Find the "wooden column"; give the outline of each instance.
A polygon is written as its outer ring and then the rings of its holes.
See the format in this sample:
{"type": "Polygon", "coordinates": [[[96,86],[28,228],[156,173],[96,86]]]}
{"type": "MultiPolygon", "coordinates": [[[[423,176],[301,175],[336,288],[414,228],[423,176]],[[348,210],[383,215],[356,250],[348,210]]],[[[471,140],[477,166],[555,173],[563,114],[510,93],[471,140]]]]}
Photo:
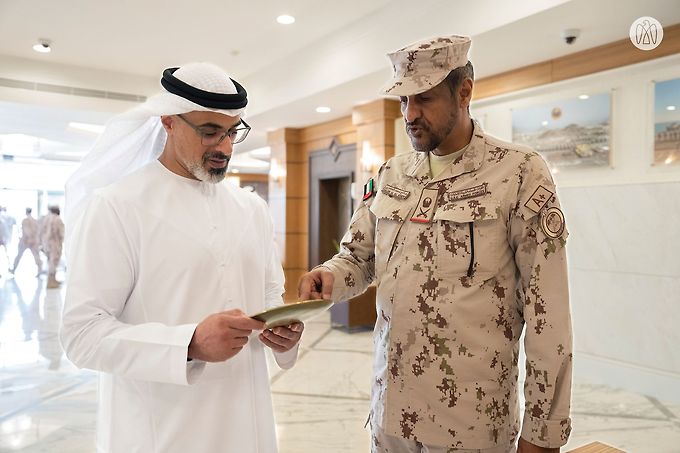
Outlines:
{"type": "MultiPolygon", "coordinates": [[[[395,138],[394,129],[395,119],[401,116],[398,102],[391,100],[381,99],[373,102],[354,107],[352,115],[352,123],[356,130],[356,159],[355,163],[356,187],[353,197],[357,198],[361,196],[361,190],[365,182],[371,177],[375,176],[381,164],[395,154],[395,138]]],[[[376,295],[375,287],[371,286],[364,293],[349,300],[347,304],[340,304],[333,307],[331,311],[331,320],[334,325],[341,326],[350,330],[361,328],[372,328],[376,319],[375,299],[376,295]]]]}
{"type": "Polygon", "coordinates": [[[285,128],[268,133],[267,141],[271,149],[271,164],[269,178],[269,205],[273,218],[277,243],[286,279],[284,301],[289,302],[297,300],[297,283],[301,275],[307,271],[308,223],[308,163],[307,156],[300,141],[300,129],[285,128]]]}
{"type": "Polygon", "coordinates": [[[375,175],[383,162],[394,156],[395,152],[395,136],[394,129],[395,119],[401,117],[400,107],[397,101],[386,99],[380,99],[369,103],[354,107],[352,114],[352,123],[356,127],[357,147],[357,161],[356,172],[358,185],[362,186],[371,177],[375,175]]]}

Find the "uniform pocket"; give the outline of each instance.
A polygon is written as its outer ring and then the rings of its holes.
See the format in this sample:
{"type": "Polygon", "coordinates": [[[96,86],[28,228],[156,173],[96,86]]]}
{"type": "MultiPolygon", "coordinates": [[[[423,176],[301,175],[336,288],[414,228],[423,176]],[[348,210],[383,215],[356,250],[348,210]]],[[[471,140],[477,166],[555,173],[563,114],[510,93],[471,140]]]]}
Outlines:
{"type": "Polygon", "coordinates": [[[495,275],[499,269],[502,252],[505,223],[500,214],[499,202],[492,199],[481,200],[477,199],[471,199],[444,204],[438,207],[434,215],[433,220],[438,230],[437,239],[437,253],[436,262],[439,275],[446,278],[472,277],[483,281],[495,275]]]}
{"type": "Polygon", "coordinates": [[[375,244],[376,273],[379,278],[385,270],[389,262],[393,257],[397,247],[397,240],[399,233],[411,210],[411,205],[404,200],[395,199],[381,193],[379,193],[373,201],[369,208],[376,218],[375,244]]]}

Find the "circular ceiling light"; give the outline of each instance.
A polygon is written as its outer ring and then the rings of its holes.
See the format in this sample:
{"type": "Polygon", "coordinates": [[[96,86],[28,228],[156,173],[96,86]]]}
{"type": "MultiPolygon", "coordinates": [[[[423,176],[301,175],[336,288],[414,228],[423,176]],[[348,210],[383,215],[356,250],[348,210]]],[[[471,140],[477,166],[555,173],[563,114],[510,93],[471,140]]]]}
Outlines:
{"type": "Polygon", "coordinates": [[[39,39],[37,43],[33,46],[33,50],[40,53],[47,53],[51,52],[51,45],[49,40],[45,39],[39,39]]]}
{"type": "Polygon", "coordinates": [[[328,113],[331,111],[330,107],[324,106],[320,106],[316,108],[316,112],[319,113],[328,113]]]}
{"type": "Polygon", "coordinates": [[[295,18],[293,16],[287,15],[284,14],[277,17],[276,21],[280,24],[287,25],[293,24],[295,22],[295,18]]]}

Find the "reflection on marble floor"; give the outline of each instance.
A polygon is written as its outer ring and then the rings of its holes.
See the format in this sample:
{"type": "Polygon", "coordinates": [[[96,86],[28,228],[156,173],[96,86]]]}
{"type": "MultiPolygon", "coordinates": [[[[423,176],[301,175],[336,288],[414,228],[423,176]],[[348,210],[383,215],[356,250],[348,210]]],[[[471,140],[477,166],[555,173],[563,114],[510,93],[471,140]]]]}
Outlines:
{"type": "MultiPolygon", "coordinates": [[[[30,268],[12,278],[0,277],[0,452],[88,453],[94,451],[96,373],[78,370],[65,359],[57,341],[58,319],[63,299],[63,290],[44,290],[45,281],[31,276],[30,268]]],[[[280,453],[303,453],[368,452],[369,437],[364,427],[368,411],[370,385],[372,341],[370,332],[349,334],[332,328],[327,316],[308,323],[301,348],[299,362],[292,370],[281,371],[270,361],[270,372],[280,448],[280,453]]],[[[566,451],[594,440],[598,440],[632,453],[680,453],[680,406],[669,405],[647,396],[600,386],[581,383],[577,381],[573,397],[574,430],[566,451]]]]}

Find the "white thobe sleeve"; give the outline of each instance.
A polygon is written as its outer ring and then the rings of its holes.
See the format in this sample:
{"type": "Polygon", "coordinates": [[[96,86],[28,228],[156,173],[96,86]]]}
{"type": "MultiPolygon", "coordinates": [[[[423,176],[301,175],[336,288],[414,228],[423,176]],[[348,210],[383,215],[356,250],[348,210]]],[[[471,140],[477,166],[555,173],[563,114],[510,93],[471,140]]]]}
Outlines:
{"type": "Polygon", "coordinates": [[[187,362],[187,350],[197,324],[190,324],[170,326],[154,322],[131,324],[121,322],[119,318],[134,287],[137,276],[136,266],[139,249],[128,233],[114,207],[110,202],[97,195],[91,202],[73,234],[67,257],[69,269],[68,282],[60,332],[60,339],[67,356],[76,366],[106,372],[132,379],[188,385],[195,381],[205,366],[205,362],[195,361],[187,362]]]}
{"type": "MultiPolygon", "coordinates": [[[[265,218],[267,223],[265,243],[269,250],[269,258],[266,264],[265,280],[265,303],[267,308],[278,306],[283,304],[283,298],[285,277],[283,271],[282,265],[274,238],[274,227],[271,217],[265,203],[265,218]]],[[[273,351],[275,359],[279,367],[283,369],[289,369],[293,367],[297,360],[299,343],[289,351],[281,353],[273,351]]]]}

